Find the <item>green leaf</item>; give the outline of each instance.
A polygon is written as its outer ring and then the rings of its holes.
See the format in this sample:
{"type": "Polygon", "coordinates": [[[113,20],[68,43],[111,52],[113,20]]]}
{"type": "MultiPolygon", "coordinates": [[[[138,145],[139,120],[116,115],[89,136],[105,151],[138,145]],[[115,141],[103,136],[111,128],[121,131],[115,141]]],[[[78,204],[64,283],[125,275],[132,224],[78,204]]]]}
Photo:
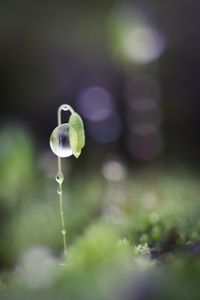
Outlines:
{"type": "Polygon", "coordinates": [[[77,158],[80,156],[82,148],[84,147],[85,143],[85,135],[83,122],[79,114],[73,112],[70,117],[69,120],[69,138],[70,146],[72,150],[74,156],[77,158]]]}

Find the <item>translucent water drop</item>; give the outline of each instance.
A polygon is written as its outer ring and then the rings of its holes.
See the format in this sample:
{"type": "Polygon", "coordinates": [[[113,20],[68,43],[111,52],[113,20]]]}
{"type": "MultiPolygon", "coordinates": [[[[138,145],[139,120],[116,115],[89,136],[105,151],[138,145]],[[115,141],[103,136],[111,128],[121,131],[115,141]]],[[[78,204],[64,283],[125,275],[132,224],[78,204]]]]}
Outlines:
{"type": "Polygon", "coordinates": [[[62,184],[64,179],[64,176],[62,172],[60,171],[58,171],[56,175],[55,180],[60,184],[62,184]]]}
{"type": "Polygon", "coordinates": [[[62,188],[59,186],[57,190],[57,192],[60,196],[62,193],[62,188]]]}
{"type": "Polygon", "coordinates": [[[68,157],[72,155],[72,150],[70,146],[69,139],[69,125],[66,123],[63,124],[55,128],[52,133],[50,137],[50,146],[53,153],[60,157],[68,157]]]}

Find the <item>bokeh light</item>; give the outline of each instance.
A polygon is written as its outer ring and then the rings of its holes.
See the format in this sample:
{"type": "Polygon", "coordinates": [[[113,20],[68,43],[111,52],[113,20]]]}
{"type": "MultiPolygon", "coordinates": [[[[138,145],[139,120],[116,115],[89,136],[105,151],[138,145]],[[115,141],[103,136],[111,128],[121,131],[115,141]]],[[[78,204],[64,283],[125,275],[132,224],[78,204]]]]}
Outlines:
{"type": "Polygon", "coordinates": [[[115,11],[114,9],[112,14],[111,31],[111,36],[113,39],[113,44],[114,46],[112,50],[114,54],[115,58],[120,59],[122,63],[126,65],[131,63],[134,64],[143,65],[151,63],[157,60],[163,53],[166,48],[167,44],[166,38],[163,32],[162,33],[154,21],[152,23],[152,19],[148,12],[143,6],[139,4],[121,3],[121,5],[116,6],[115,11]]]}
{"type": "Polygon", "coordinates": [[[146,161],[155,159],[161,152],[163,143],[162,142],[162,132],[161,128],[162,124],[162,117],[160,103],[161,105],[161,96],[159,84],[158,80],[151,76],[146,74],[142,75],[132,76],[127,82],[125,92],[126,101],[127,105],[126,114],[126,122],[128,127],[128,131],[126,140],[127,144],[127,148],[131,156],[137,159],[146,161]]]}
{"type": "Polygon", "coordinates": [[[131,31],[126,33],[124,37],[123,46],[126,57],[134,62],[143,64],[152,62],[160,57],[160,56],[163,52],[165,47],[165,42],[163,36],[155,29],[148,26],[138,26],[131,31]]]}
{"type": "Polygon", "coordinates": [[[34,246],[26,251],[22,256],[16,268],[16,274],[19,279],[23,280],[25,286],[32,289],[39,289],[44,288],[50,286],[53,282],[55,278],[58,271],[58,262],[51,252],[51,250],[46,247],[42,246],[34,246]]]}
{"type": "Polygon", "coordinates": [[[88,122],[88,131],[92,138],[96,141],[100,143],[107,143],[112,142],[119,138],[120,135],[122,131],[122,123],[120,117],[116,112],[110,111],[110,114],[104,120],[93,122],[88,122]]]}
{"type": "Polygon", "coordinates": [[[160,153],[162,149],[162,141],[161,136],[158,129],[157,129],[151,125],[144,124],[146,125],[142,125],[142,130],[137,130],[131,134],[127,137],[127,147],[130,154],[134,157],[138,159],[145,160],[151,160],[157,157],[160,153]]]}
{"type": "Polygon", "coordinates": [[[110,160],[106,162],[105,162],[102,167],[102,172],[105,179],[112,182],[125,180],[127,176],[127,170],[125,165],[121,162],[117,160],[110,160]]]}
{"type": "Polygon", "coordinates": [[[114,106],[114,104],[111,96],[109,92],[105,89],[99,86],[91,86],[91,87],[84,89],[80,94],[80,95],[77,100],[77,105],[80,111],[84,117],[90,121],[96,122],[101,121],[109,117],[114,106]]]}

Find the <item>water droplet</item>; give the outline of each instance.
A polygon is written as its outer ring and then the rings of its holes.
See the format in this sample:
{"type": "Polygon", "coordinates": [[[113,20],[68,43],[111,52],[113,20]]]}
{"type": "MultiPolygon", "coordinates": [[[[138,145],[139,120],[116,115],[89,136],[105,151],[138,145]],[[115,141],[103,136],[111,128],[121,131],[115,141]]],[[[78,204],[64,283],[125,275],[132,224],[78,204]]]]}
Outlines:
{"type": "Polygon", "coordinates": [[[70,146],[69,139],[69,125],[66,123],[63,124],[55,128],[52,133],[50,137],[50,146],[53,153],[60,157],[68,157],[72,155],[72,150],[70,146]]]}
{"type": "Polygon", "coordinates": [[[60,196],[62,193],[62,189],[60,185],[57,190],[57,192],[60,196]]]}
{"type": "Polygon", "coordinates": [[[56,175],[55,180],[60,184],[62,184],[64,180],[64,176],[62,172],[60,171],[58,171],[56,175]]]}

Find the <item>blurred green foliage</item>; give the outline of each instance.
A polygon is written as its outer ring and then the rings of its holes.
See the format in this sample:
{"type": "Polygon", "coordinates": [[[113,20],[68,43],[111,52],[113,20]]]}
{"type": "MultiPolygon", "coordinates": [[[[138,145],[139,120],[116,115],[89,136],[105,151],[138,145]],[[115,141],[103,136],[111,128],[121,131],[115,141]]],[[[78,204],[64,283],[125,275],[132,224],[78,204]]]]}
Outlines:
{"type": "Polygon", "coordinates": [[[16,205],[16,202],[21,194],[21,196],[33,186],[34,182],[35,171],[34,160],[34,153],[32,142],[28,134],[21,130],[13,126],[6,127],[1,129],[0,134],[1,145],[0,152],[0,166],[1,170],[0,175],[0,191],[1,203],[3,201],[5,206],[9,206],[16,205]]]}
{"type": "Polygon", "coordinates": [[[0,133],[2,145],[0,152],[0,198],[1,230],[0,251],[1,275],[1,294],[0,299],[23,299],[36,297],[39,299],[149,299],[144,296],[135,297],[148,287],[153,294],[155,299],[189,299],[198,299],[198,279],[200,272],[198,259],[199,255],[200,225],[199,216],[200,212],[199,203],[200,187],[196,176],[177,170],[166,173],[159,171],[139,172],[117,182],[106,180],[101,173],[101,169],[96,175],[87,173],[70,176],[64,181],[64,206],[68,247],[68,260],[65,267],[60,269],[58,264],[62,251],[62,237],[60,231],[59,208],[56,191],[57,185],[53,178],[48,178],[38,167],[34,147],[29,135],[19,128],[3,128],[0,133]],[[44,286],[37,287],[37,276],[48,273],[50,263],[56,266],[50,282],[44,280],[44,286]],[[27,287],[26,279],[31,273],[36,283],[36,288],[27,287]],[[37,253],[42,253],[38,259],[27,255],[31,249],[37,253]],[[23,257],[30,257],[30,265],[27,270],[25,262],[23,257]],[[116,190],[122,192],[120,200],[116,199],[116,190]],[[47,265],[42,269],[42,261],[47,257],[47,265]],[[153,261],[150,256],[155,256],[153,261]]]}

